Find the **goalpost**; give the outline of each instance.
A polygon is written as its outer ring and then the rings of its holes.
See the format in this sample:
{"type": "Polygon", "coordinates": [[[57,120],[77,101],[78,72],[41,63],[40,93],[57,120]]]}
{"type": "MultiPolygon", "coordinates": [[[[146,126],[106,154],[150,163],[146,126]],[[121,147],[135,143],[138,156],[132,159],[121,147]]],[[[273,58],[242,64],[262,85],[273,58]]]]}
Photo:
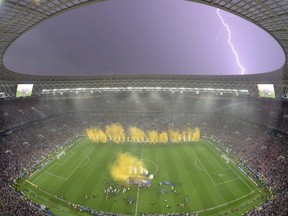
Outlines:
{"type": "Polygon", "coordinates": [[[226,160],[224,161],[228,164],[231,160],[227,155],[223,154],[221,155],[221,159],[226,160]]]}
{"type": "Polygon", "coordinates": [[[56,156],[57,159],[59,160],[62,156],[66,154],[66,153],[67,152],[63,151],[61,152],[57,155],[56,156]]]}

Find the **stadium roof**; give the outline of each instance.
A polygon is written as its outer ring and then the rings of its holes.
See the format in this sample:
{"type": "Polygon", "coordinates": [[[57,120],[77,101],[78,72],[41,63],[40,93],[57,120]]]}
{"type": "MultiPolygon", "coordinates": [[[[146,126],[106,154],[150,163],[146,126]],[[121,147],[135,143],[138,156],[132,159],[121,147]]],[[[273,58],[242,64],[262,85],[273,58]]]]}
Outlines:
{"type": "MultiPolygon", "coordinates": [[[[0,0],[0,81],[5,82],[37,82],[89,80],[93,80],[142,79],[146,79],[193,80],[208,80],[227,81],[254,82],[270,82],[277,83],[287,79],[288,71],[288,64],[286,60],[284,67],[279,70],[264,74],[254,75],[226,76],[209,76],[153,75],[129,75],[121,76],[117,75],[107,76],[82,77],[62,76],[40,76],[19,74],[9,70],[3,65],[3,57],[6,50],[13,41],[26,31],[37,24],[46,20],[55,15],[85,4],[100,2],[100,0],[53,0],[49,1],[45,0],[0,0]]],[[[226,0],[196,0],[196,2],[207,4],[231,12],[257,25],[265,30],[277,40],[284,50],[286,59],[288,53],[288,1],[284,0],[265,0],[261,1],[255,0],[234,0],[230,1],[226,0]]]]}

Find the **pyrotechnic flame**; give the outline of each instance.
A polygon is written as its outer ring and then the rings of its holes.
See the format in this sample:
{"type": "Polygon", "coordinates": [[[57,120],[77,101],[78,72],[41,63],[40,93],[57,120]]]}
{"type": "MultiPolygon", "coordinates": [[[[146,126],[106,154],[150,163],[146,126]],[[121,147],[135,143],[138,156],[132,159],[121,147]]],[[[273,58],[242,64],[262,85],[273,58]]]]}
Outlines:
{"type": "Polygon", "coordinates": [[[89,128],[85,130],[85,133],[88,138],[94,142],[105,143],[109,141],[116,143],[124,143],[126,142],[141,143],[145,142],[153,144],[158,143],[167,143],[168,141],[176,143],[187,142],[197,142],[200,138],[200,129],[196,127],[195,129],[188,128],[182,131],[174,129],[169,129],[168,133],[165,131],[161,132],[161,133],[156,130],[149,130],[146,132],[137,127],[133,126],[129,127],[127,133],[127,138],[122,125],[117,123],[118,124],[113,124],[105,126],[105,131],[98,128],[89,128]]]}
{"type": "Polygon", "coordinates": [[[181,133],[177,130],[170,129],[168,132],[169,132],[169,138],[171,142],[177,142],[175,143],[180,142],[181,142],[182,138],[181,133]]]}
{"type": "Polygon", "coordinates": [[[89,128],[88,130],[87,128],[85,132],[89,139],[93,141],[94,142],[107,143],[107,137],[105,133],[100,129],[96,128],[89,128]]]}
{"type": "Polygon", "coordinates": [[[110,173],[113,179],[117,181],[127,181],[128,178],[131,177],[138,179],[142,178],[144,170],[146,170],[144,163],[136,157],[134,156],[130,153],[119,153],[115,161],[110,167],[110,173]]]}
{"type": "Polygon", "coordinates": [[[168,142],[168,133],[164,131],[165,132],[161,132],[159,135],[159,142],[164,144],[168,142]]]}
{"type": "Polygon", "coordinates": [[[158,131],[154,130],[150,131],[148,131],[148,137],[149,143],[153,143],[154,144],[159,142],[159,135],[158,131]]]}
{"type": "Polygon", "coordinates": [[[193,142],[198,141],[199,141],[200,137],[200,129],[197,127],[196,127],[192,137],[192,141],[195,141],[193,142]]]}
{"type": "Polygon", "coordinates": [[[119,143],[124,142],[126,137],[125,134],[124,130],[121,124],[113,124],[106,126],[106,134],[108,138],[112,141],[116,143],[119,143]]]}
{"type": "Polygon", "coordinates": [[[130,140],[134,142],[144,142],[145,140],[146,135],[144,131],[134,126],[130,127],[129,127],[128,133],[129,133],[130,140]]]}

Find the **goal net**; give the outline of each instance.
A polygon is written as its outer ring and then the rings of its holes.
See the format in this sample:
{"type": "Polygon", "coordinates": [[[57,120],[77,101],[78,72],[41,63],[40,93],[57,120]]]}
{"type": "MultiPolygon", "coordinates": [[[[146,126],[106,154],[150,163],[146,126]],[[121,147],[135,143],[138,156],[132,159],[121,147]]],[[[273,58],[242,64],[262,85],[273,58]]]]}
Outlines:
{"type": "Polygon", "coordinates": [[[67,153],[64,151],[60,152],[57,156],[56,154],[56,157],[58,160],[67,153]]]}
{"type": "Polygon", "coordinates": [[[228,164],[231,160],[227,155],[223,154],[221,155],[221,159],[222,159],[228,164]]]}

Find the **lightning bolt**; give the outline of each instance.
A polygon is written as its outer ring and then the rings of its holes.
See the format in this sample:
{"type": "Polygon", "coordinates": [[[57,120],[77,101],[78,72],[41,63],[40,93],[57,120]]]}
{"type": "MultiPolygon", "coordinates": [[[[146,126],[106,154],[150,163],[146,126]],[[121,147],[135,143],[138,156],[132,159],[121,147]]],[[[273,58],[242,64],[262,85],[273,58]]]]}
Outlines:
{"type": "Polygon", "coordinates": [[[241,74],[243,75],[245,71],[244,67],[241,64],[239,59],[238,54],[233,45],[231,41],[231,32],[229,27],[225,22],[223,18],[220,13],[220,11],[221,10],[217,9],[217,14],[221,20],[222,23],[225,27],[228,33],[228,42],[234,54],[238,65],[241,70],[241,74]]]}

